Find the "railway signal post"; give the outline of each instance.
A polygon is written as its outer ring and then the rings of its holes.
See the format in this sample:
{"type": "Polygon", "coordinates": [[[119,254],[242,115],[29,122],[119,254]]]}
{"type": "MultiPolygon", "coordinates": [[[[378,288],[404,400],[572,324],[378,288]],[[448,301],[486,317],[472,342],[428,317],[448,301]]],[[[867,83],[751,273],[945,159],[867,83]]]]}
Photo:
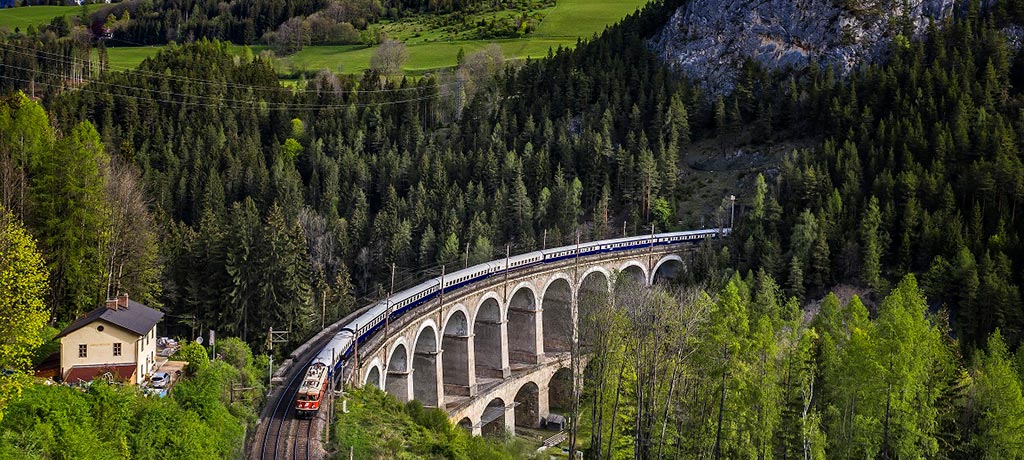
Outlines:
{"type": "Polygon", "coordinates": [[[270,397],[272,393],[273,359],[273,343],[283,343],[287,342],[287,337],[288,331],[274,331],[272,325],[269,329],[267,343],[269,352],[268,381],[268,391],[267,396],[270,397]]]}

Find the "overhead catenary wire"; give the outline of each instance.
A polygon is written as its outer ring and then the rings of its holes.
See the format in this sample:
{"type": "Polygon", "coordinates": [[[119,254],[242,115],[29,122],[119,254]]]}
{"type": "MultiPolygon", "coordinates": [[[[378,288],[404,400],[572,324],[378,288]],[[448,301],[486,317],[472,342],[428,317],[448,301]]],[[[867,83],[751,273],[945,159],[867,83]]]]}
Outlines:
{"type": "MultiPolygon", "coordinates": [[[[274,87],[249,85],[208,79],[196,78],[150,71],[129,67],[113,67],[108,65],[107,68],[112,68],[116,71],[132,73],[139,76],[148,76],[173,81],[177,81],[189,83],[199,83],[216,85],[220,87],[238,88],[256,91],[289,91],[293,93],[299,93],[322,94],[324,90],[304,89],[291,89],[280,86],[274,87]]],[[[98,65],[90,59],[84,59],[29,47],[24,47],[9,43],[0,43],[0,47],[7,47],[12,52],[25,56],[41,58],[66,64],[93,65],[98,65]]],[[[353,89],[346,92],[373,94],[390,93],[401,93],[413,91],[421,91],[425,89],[435,87],[439,89],[445,87],[457,85],[457,80],[425,87],[386,88],[378,89],[353,89]]]]}

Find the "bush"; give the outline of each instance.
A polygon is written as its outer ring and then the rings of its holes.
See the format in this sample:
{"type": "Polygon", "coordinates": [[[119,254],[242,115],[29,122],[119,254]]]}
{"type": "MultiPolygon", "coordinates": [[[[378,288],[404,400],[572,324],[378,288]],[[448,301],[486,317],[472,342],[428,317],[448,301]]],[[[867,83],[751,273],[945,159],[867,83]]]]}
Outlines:
{"type": "MultiPolygon", "coordinates": [[[[261,401],[258,395],[244,394],[229,405],[230,385],[252,371],[252,354],[248,347],[235,339],[223,339],[229,359],[208,362],[203,346],[186,344],[177,356],[190,360],[195,370],[193,376],[180,380],[167,398],[146,397],[135,387],[96,380],[85,390],[53,385],[27,385],[20,397],[11,402],[7,415],[0,423],[0,459],[108,459],[112,458],[151,459],[193,459],[242,458],[245,423],[255,420],[255,403],[261,401]]],[[[263,392],[260,385],[255,393],[263,392]]]]}
{"type": "Polygon", "coordinates": [[[361,389],[349,389],[348,414],[337,413],[331,435],[331,441],[339,454],[333,458],[347,459],[350,446],[356,458],[430,458],[458,460],[506,460],[534,458],[533,448],[519,439],[497,440],[474,437],[462,429],[452,425],[443,411],[433,408],[425,408],[417,400],[402,405],[392,396],[375,387],[369,386],[361,389]]]}
{"type": "Polygon", "coordinates": [[[190,364],[186,368],[186,372],[190,375],[194,374],[199,367],[209,363],[209,358],[206,348],[197,343],[191,342],[185,342],[178,351],[174,354],[173,359],[182,361],[186,361],[190,364]]]}

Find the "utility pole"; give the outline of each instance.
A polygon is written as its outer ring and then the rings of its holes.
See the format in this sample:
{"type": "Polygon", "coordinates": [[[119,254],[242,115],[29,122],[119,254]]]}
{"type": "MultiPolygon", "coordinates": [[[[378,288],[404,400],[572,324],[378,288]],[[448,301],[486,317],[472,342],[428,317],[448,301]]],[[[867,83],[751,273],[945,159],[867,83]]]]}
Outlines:
{"type": "Polygon", "coordinates": [[[395,266],[393,262],[391,273],[391,287],[388,294],[386,301],[385,324],[385,341],[389,336],[389,323],[391,311],[391,306],[390,301],[394,288],[395,266]]]}
{"type": "MultiPolygon", "coordinates": [[[[330,374],[329,378],[328,389],[328,411],[325,415],[326,421],[326,432],[329,439],[331,433],[330,428],[331,420],[333,419],[334,387],[334,382],[335,376],[330,374]]],[[[333,368],[333,364],[336,360],[335,349],[332,347],[332,370],[333,368]]]]}
{"type": "MultiPolygon", "coordinates": [[[[570,458],[575,458],[577,435],[577,425],[579,406],[579,399],[580,395],[578,382],[579,364],[579,340],[578,331],[579,309],[579,292],[574,295],[570,294],[572,303],[571,307],[570,316],[572,331],[570,356],[572,379],[572,412],[570,422],[570,437],[569,454],[570,458]]],[[[579,279],[578,265],[579,259],[580,237],[580,231],[578,227],[576,230],[576,242],[573,273],[573,280],[579,279]]]]}
{"type": "Polygon", "coordinates": [[[510,245],[506,245],[506,261],[504,274],[503,279],[504,300],[507,304],[508,300],[508,284],[507,286],[509,264],[510,256],[510,245]]]}
{"type": "Polygon", "coordinates": [[[325,327],[326,305],[326,290],[322,290],[322,313],[321,329],[322,331],[325,327]]]}
{"type": "Polygon", "coordinates": [[[445,278],[446,265],[443,264],[441,268],[440,282],[439,301],[439,306],[443,306],[444,301],[445,285],[444,276],[445,278]]]}
{"type": "MultiPolygon", "coordinates": [[[[648,261],[648,265],[649,269],[653,270],[653,262],[654,264],[653,257],[654,242],[655,228],[655,223],[652,222],[651,227],[651,236],[649,248],[648,261]]],[[[652,285],[653,283],[653,273],[652,275],[652,285]]]]}
{"type": "Polygon", "coordinates": [[[394,290],[395,279],[396,265],[395,263],[392,263],[391,272],[390,284],[389,297],[393,294],[394,290]]]}
{"type": "Polygon", "coordinates": [[[623,229],[622,233],[623,237],[626,237],[627,235],[627,227],[626,229],[627,222],[625,219],[623,222],[623,229]]]}
{"type": "Polygon", "coordinates": [[[468,268],[469,251],[469,247],[470,245],[468,241],[466,242],[465,257],[465,264],[464,268],[468,268]]]}
{"type": "Polygon", "coordinates": [[[542,250],[545,250],[546,248],[546,241],[548,230],[545,228],[543,232],[542,246],[542,250]]]}
{"type": "Polygon", "coordinates": [[[730,232],[733,227],[734,223],[735,207],[735,202],[736,198],[735,195],[730,195],[731,207],[730,228],[730,232]]]}
{"type": "Polygon", "coordinates": [[[353,359],[354,357],[353,373],[356,377],[356,382],[355,386],[358,388],[359,386],[358,379],[358,372],[360,368],[360,360],[358,348],[359,340],[358,331],[359,329],[358,322],[355,326],[355,331],[353,331],[353,359]]]}

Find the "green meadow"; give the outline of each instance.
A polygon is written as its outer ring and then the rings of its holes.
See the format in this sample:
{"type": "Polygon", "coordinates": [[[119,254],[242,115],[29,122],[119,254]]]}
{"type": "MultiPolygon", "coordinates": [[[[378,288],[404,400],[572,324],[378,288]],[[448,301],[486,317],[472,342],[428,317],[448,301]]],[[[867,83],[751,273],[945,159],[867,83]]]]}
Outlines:
{"type": "MultiPolygon", "coordinates": [[[[107,47],[108,61],[111,70],[124,70],[137,67],[142,61],[149,57],[154,56],[163,48],[159,46],[147,46],[143,47],[107,47]]],[[[94,50],[94,57],[96,53],[94,50]]]]}
{"type": "MultiPolygon", "coordinates": [[[[82,13],[83,7],[77,6],[32,6],[0,9],[0,28],[6,28],[12,31],[17,28],[23,31],[30,25],[36,25],[48,23],[55,17],[69,15],[78,15],[82,13]]],[[[87,12],[104,5],[102,4],[90,4],[85,6],[87,12]]]]}
{"type": "MultiPolygon", "coordinates": [[[[391,35],[398,37],[408,44],[409,58],[404,67],[406,73],[419,74],[431,70],[455,65],[459,48],[464,49],[467,54],[483,49],[493,43],[500,46],[506,58],[514,59],[537,58],[546,56],[549,49],[574,46],[579,38],[588,39],[646,4],[648,0],[558,0],[556,6],[542,10],[545,15],[537,30],[524,38],[483,40],[442,40],[443,34],[432,34],[428,31],[416,31],[420,36],[403,37],[416,27],[408,24],[416,19],[384,25],[385,30],[399,32],[391,35]]],[[[369,67],[369,62],[375,48],[362,45],[347,45],[343,46],[310,46],[297,53],[281,58],[280,63],[289,69],[309,70],[325,68],[346,73],[360,73],[369,67]]]]}
{"type": "MultiPolygon", "coordinates": [[[[501,47],[506,58],[513,59],[538,58],[546,56],[550,49],[575,46],[578,38],[588,39],[644,5],[648,0],[558,0],[556,6],[540,10],[545,16],[536,31],[522,38],[481,40],[451,38],[458,37],[458,33],[442,32],[426,28],[427,18],[414,18],[378,25],[387,33],[407,43],[409,58],[404,67],[407,74],[420,75],[431,70],[454,66],[460,48],[468,54],[485,48],[492,43],[501,47]]],[[[277,63],[280,74],[290,74],[294,71],[313,71],[326,68],[336,72],[355,74],[361,73],[367,69],[376,47],[363,45],[308,46],[297,53],[279,58],[277,63]]],[[[114,70],[135,67],[146,58],[156,54],[161,47],[108,47],[109,65],[114,70]]],[[[74,11],[76,7],[46,7],[74,11]]],[[[257,53],[266,47],[255,46],[252,52],[257,53]]],[[[57,14],[50,11],[51,17],[57,14]]],[[[0,11],[1,20],[4,12],[0,11]]]]}

